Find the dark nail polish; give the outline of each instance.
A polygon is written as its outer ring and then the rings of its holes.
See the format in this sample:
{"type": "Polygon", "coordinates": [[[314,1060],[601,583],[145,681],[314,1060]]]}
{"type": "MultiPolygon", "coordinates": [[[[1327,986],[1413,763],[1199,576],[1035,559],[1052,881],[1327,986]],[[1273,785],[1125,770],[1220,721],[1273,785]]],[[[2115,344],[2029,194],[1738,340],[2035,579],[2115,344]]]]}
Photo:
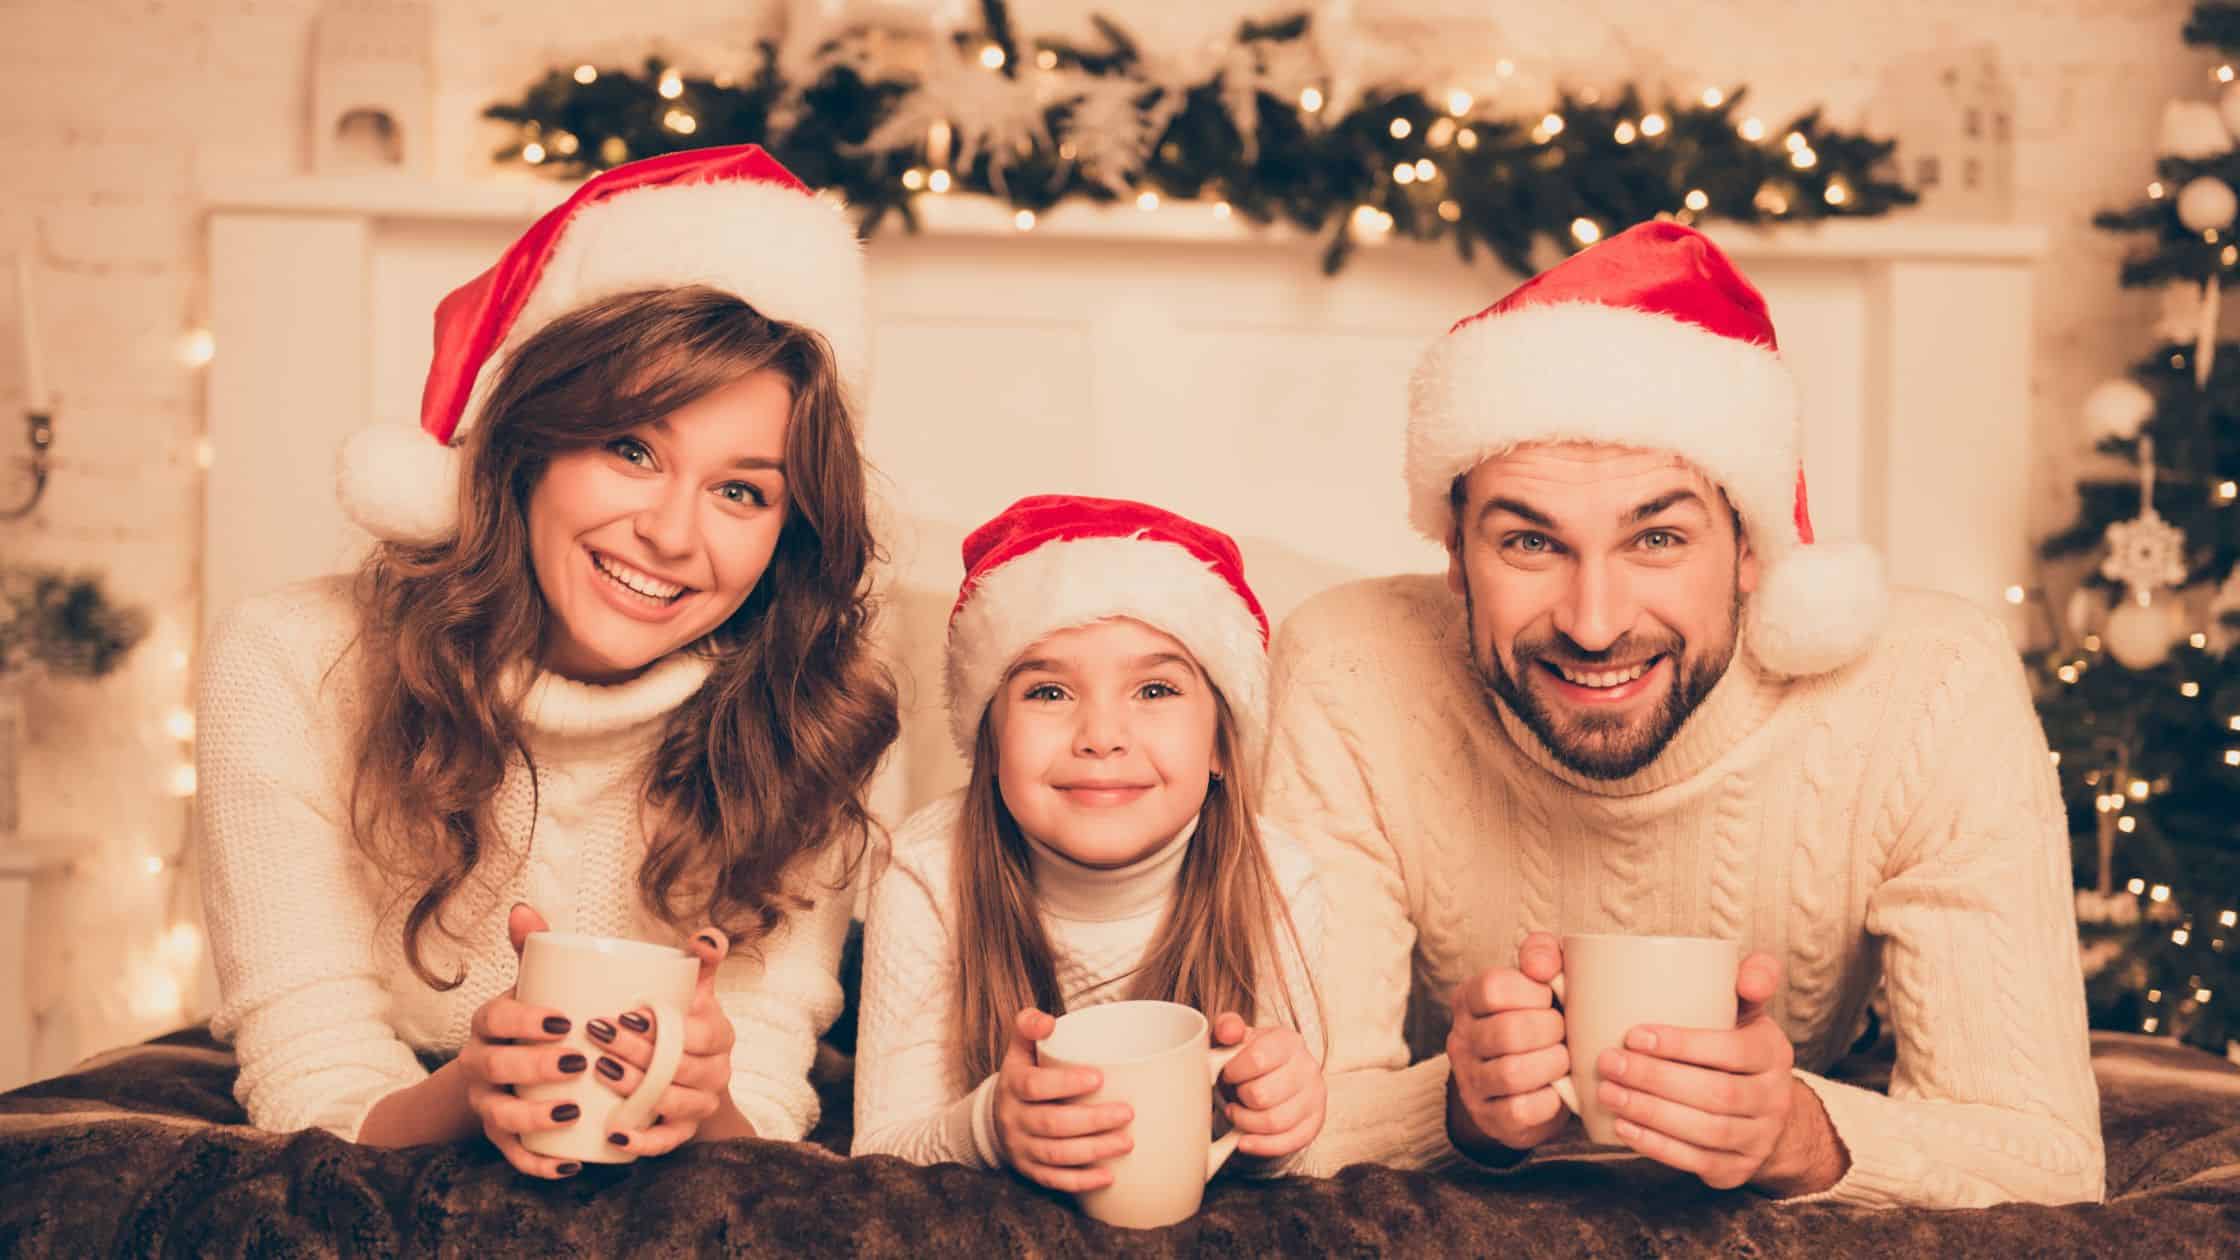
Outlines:
{"type": "Polygon", "coordinates": [[[559,1070],[567,1074],[574,1074],[582,1072],[587,1067],[587,1059],[583,1054],[569,1053],[561,1057],[558,1063],[559,1070]]]}
{"type": "Polygon", "coordinates": [[[603,1043],[611,1042],[616,1034],[616,1028],[611,1024],[601,1019],[594,1019],[586,1023],[586,1031],[593,1039],[603,1043]]]}
{"type": "Polygon", "coordinates": [[[609,1135],[608,1140],[610,1144],[620,1147],[627,1146],[630,1140],[627,1134],[621,1133],[614,1133],[609,1135]]]}
{"type": "Polygon", "coordinates": [[[570,1029],[571,1025],[569,1020],[562,1016],[550,1016],[543,1019],[542,1026],[546,1032],[555,1035],[565,1035],[570,1029]]]}
{"type": "Polygon", "coordinates": [[[556,1122],[566,1122],[576,1120],[580,1115],[580,1107],[576,1104],[571,1102],[560,1104],[554,1107],[550,1117],[556,1122]]]}
{"type": "Polygon", "coordinates": [[[618,1081],[624,1077],[624,1070],[621,1063],[602,1055],[597,1062],[597,1069],[600,1074],[611,1080],[618,1081]]]}
{"type": "Polygon", "coordinates": [[[650,1031],[650,1021],[643,1016],[633,1012],[621,1015],[619,1019],[621,1025],[637,1033],[643,1034],[650,1031]]]}
{"type": "Polygon", "coordinates": [[[658,1127],[665,1122],[665,1116],[657,1113],[653,1119],[653,1126],[658,1127]]]}
{"type": "Polygon", "coordinates": [[[574,1161],[566,1161],[557,1166],[556,1171],[560,1176],[571,1176],[580,1171],[581,1164],[574,1161]]]}
{"type": "Polygon", "coordinates": [[[724,939],[712,932],[701,932],[696,939],[714,949],[720,949],[724,947],[725,943],[724,939]]]}

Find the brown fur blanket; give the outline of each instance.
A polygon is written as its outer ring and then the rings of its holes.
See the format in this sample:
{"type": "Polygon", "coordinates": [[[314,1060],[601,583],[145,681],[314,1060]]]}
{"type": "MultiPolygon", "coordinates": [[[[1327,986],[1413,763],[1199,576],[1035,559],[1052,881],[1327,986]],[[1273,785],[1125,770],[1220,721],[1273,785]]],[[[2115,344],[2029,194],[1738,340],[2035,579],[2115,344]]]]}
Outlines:
{"type": "MultiPolygon", "coordinates": [[[[641,1255],[932,1256],[1567,1256],[2213,1256],[2240,1251],[2240,1070],[2206,1055],[2143,1038],[2101,1034],[2094,1042],[2108,1137],[2109,1201],[2105,1205],[1875,1213],[1784,1205],[1743,1193],[1716,1193],[1641,1161],[1551,1159],[1504,1178],[1465,1172],[1431,1175],[1360,1166],[1327,1180],[1217,1181],[1195,1220],[1142,1234],[1105,1228],[1016,1179],[949,1166],[920,1169],[886,1157],[843,1161],[848,1100],[844,1072],[824,1083],[826,1121],[810,1144],[741,1141],[689,1147],[668,1158],[547,1183],[517,1177],[485,1144],[389,1151],[354,1147],[318,1131],[276,1136],[248,1128],[231,1094],[233,1059],[202,1030],[190,1030],[96,1058],[68,1074],[0,1096],[0,1254],[11,1256],[641,1255]]],[[[1871,1060],[1851,1075],[1872,1080],[1871,1060]]]]}

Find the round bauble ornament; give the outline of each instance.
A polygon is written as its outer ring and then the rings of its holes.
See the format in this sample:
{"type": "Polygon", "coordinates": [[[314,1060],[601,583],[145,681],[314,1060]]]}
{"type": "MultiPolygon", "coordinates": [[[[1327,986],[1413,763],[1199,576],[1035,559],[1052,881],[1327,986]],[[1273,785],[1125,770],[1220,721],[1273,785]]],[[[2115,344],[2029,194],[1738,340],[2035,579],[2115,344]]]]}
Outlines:
{"type": "Polygon", "coordinates": [[[2119,663],[2132,670],[2146,670],[2160,665],[2166,660],[2182,629],[2179,603],[2172,595],[2135,592],[2120,601],[2110,613],[2100,634],[2109,654],[2119,663]]]}
{"type": "Polygon", "coordinates": [[[2227,129],[2217,106],[2198,101],[2172,101],[2165,108],[2159,149],[2165,155],[2195,161],[2205,160],[2221,156],[2233,147],[2233,133],[2227,129]]]}
{"type": "Polygon", "coordinates": [[[2153,394],[2135,380],[2126,377],[2107,380],[2094,388],[2084,402],[2083,411],[2088,437],[2095,442],[2112,439],[2129,440],[2136,438],[2157,407],[2153,394]]]}
{"type": "Polygon", "coordinates": [[[2189,229],[2196,232],[2221,231],[2229,228],[2240,211],[2240,198],[2228,184],[2213,176],[2199,176],[2185,184],[2180,191],[2177,204],[2179,220],[2189,229]]]}

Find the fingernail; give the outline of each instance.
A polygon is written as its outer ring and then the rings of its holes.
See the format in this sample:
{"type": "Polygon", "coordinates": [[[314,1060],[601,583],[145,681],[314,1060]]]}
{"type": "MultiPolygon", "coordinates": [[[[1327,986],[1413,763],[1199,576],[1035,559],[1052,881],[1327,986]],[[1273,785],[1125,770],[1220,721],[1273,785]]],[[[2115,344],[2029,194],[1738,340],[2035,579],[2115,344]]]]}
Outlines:
{"type": "Polygon", "coordinates": [[[587,1067],[587,1059],[583,1054],[570,1053],[562,1056],[558,1062],[559,1071],[568,1074],[574,1074],[582,1072],[587,1067]]]}
{"type": "Polygon", "coordinates": [[[1604,1076],[1624,1076],[1628,1069],[1628,1061],[1626,1056],[1622,1053],[1613,1052],[1603,1072],[1604,1076]]]}
{"type": "Polygon", "coordinates": [[[580,1171],[582,1165],[575,1161],[566,1161],[557,1166],[556,1171],[560,1176],[571,1176],[580,1171]]]}
{"type": "Polygon", "coordinates": [[[1652,1051],[1656,1048],[1658,1041],[1656,1034],[1644,1029],[1636,1029],[1629,1033],[1626,1039],[1626,1044],[1629,1048],[1641,1051],[1652,1051]]]}
{"type": "Polygon", "coordinates": [[[1613,1083],[1606,1081],[1602,1085],[1600,1091],[1604,1103],[1608,1106],[1615,1108],[1624,1106],[1630,1097],[1625,1089],[1613,1083]]]}
{"type": "Polygon", "coordinates": [[[556,1035],[565,1035],[570,1029],[571,1025],[569,1020],[562,1016],[547,1016],[542,1022],[543,1029],[548,1033],[556,1035]]]}
{"type": "Polygon", "coordinates": [[[611,1042],[616,1034],[615,1026],[601,1019],[594,1019],[587,1022],[586,1031],[594,1039],[603,1043],[611,1042]]]}
{"type": "Polygon", "coordinates": [[[1639,1138],[1642,1131],[1639,1126],[1628,1120],[1620,1119],[1614,1122],[1614,1129],[1622,1137],[1629,1139],[1639,1138]]]}
{"type": "Polygon", "coordinates": [[[551,1117],[555,1122],[566,1122],[575,1120],[581,1115],[580,1106],[571,1102],[556,1105],[552,1110],[551,1117]]]}
{"type": "Polygon", "coordinates": [[[627,1134],[618,1132],[609,1135],[607,1140],[611,1144],[620,1147],[628,1146],[630,1140],[627,1134]]]}
{"type": "Polygon", "coordinates": [[[620,1063],[605,1056],[601,1056],[597,1064],[597,1069],[601,1075],[611,1080],[620,1081],[624,1075],[624,1069],[620,1063]]]}
{"type": "Polygon", "coordinates": [[[712,931],[703,931],[697,935],[696,939],[714,949],[723,949],[726,944],[725,940],[712,931]]]}
{"type": "Polygon", "coordinates": [[[634,1012],[620,1015],[618,1023],[634,1032],[644,1034],[650,1030],[650,1021],[645,1017],[634,1012]]]}

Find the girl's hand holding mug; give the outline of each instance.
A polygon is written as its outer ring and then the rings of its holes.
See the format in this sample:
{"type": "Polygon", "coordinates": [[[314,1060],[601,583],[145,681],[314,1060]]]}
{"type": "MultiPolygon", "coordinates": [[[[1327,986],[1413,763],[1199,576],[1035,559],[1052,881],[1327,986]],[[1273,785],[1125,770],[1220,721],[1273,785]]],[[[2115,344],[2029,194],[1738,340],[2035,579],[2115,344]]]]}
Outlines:
{"type": "Polygon", "coordinates": [[[1076,1194],[1110,1185],[1113,1174],[1092,1164],[1124,1154],[1134,1147],[1126,1128],[1133,1119],[1132,1109],[1122,1102],[1087,1104],[1074,1101],[1100,1087],[1102,1076],[1094,1070],[1036,1066],[1035,1045],[1055,1030],[1055,1018],[1031,1007],[1019,1013],[1008,1050],[999,1070],[994,1107],[997,1142],[1002,1160],[1022,1176],[1049,1189],[1076,1194]]]}
{"type": "Polygon", "coordinates": [[[1238,1013],[1224,1013],[1214,1021],[1213,1034],[1217,1045],[1243,1045],[1222,1071],[1221,1078],[1237,1100],[1226,1107],[1228,1119],[1239,1135],[1237,1150],[1240,1154],[1273,1159],[1287,1157],[1305,1148],[1320,1132],[1326,1113],[1327,1091],[1322,1069],[1297,1031],[1286,1027],[1250,1028],[1238,1013]]]}
{"type": "MultiPolygon", "coordinates": [[[[686,1013],[683,1056],[672,1082],[659,1098],[650,1128],[610,1133],[608,1142],[641,1156],[664,1155],[693,1138],[707,1120],[728,1108],[735,1029],[715,997],[715,975],[728,953],[728,937],[710,927],[695,935],[687,948],[701,961],[692,1003],[686,1013]]],[[[599,1080],[615,1093],[626,1098],[635,1093],[653,1057],[655,1030],[653,1013],[639,1009],[608,1019],[588,1020],[585,1033],[606,1049],[592,1066],[599,1080]]]]}
{"type": "MultiPolygon", "coordinates": [[[[558,1011],[522,1003],[509,991],[479,1006],[472,1018],[469,1039],[455,1061],[466,1082],[466,1102],[488,1138],[514,1168],[529,1175],[550,1179],[569,1176],[580,1170],[580,1164],[548,1157],[525,1149],[522,1134],[563,1128],[576,1120],[581,1110],[573,1103],[553,1103],[516,1097],[513,1087],[578,1079],[588,1068],[586,1057],[555,1044],[569,1031],[570,1021],[558,1011]]],[[[509,937],[518,956],[529,933],[547,930],[545,921],[535,909],[517,904],[508,918],[509,937]]]]}

